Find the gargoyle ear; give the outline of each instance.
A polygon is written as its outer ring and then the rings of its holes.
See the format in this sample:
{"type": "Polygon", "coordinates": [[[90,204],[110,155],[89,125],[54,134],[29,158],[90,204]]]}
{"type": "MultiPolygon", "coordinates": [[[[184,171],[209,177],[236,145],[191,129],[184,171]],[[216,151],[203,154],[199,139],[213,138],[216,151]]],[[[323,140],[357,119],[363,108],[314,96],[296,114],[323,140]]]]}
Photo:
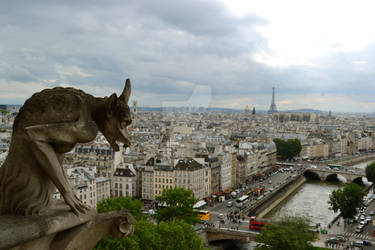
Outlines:
{"type": "Polygon", "coordinates": [[[107,107],[107,116],[110,116],[114,111],[115,113],[115,109],[117,104],[117,97],[116,93],[114,93],[109,97],[107,107]]]}
{"type": "Polygon", "coordinates": [[[126,80],[126,83],[123,91],[119,98],[120,99],[126,103],[128,103],[130,97],[131,91],[131,85],[130,80],[128,77],[126,80]]]}

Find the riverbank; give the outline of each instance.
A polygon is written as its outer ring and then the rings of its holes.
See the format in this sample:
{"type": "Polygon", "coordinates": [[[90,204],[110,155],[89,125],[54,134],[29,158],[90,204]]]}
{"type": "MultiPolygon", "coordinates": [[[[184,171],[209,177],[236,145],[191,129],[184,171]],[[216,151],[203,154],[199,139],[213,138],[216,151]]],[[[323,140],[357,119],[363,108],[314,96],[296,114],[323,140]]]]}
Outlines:
{"type": "Polygon", "coordinates": [[[375,153],[367,153],[367,154],[357,156],[355,155],[353,156],[349,156],[332,160],[322,161],[318,164],[324,163],[322,164],[336,164],[340,165],[351,166],[360,163],[372,160],[375,160],[375,153]]]}
{"type": "Polygon", "coordinates": [[[275,208],[282,202],[297,190],[301,185],[305,183],[307,179],[305,177],[301,176],[301,178],[296,181],[295,185],[290,187],[286,192],[282,194],[282,196],[275,200],[270,204],[269,203],[268,207],[258,214],[259,219],[260,218],[262,218],[265,216],[275,208]]]}

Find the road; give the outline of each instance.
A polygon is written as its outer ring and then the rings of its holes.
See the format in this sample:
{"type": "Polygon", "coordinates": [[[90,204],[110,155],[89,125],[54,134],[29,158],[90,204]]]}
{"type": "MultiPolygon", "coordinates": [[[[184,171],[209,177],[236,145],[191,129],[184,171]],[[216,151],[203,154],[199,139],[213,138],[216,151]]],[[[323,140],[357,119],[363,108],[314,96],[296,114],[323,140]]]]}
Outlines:
{"type": "MultiPolygon", "coordinates": [[[[224,219],[224,224],[221,224],[221,226],[230,227],[228,228],[234,227],[238,227],[243,229],[248,228],[249,218],[247,217],[241,217],[241,223],[234,223],[230,221],[227,217],[228,214],[237,212],[240,210],[236,206],[236,199],[230,199],[223,202],[218,202],[212,207],[207,207],[206,210],[210,211],[211,216],[210,217],[210,223],[215,223],[213,224],[218,225],[220,220],[219,215],[222,214],[224,219]],[[233,207],[227,207],[228,201],[233,201],[233,207]]],[[[266,180],[252,184],[246,187],[241,190],[241,194],[236,195],[239,197],[245,194],[250,190],[256,187],[265,186],[265,192],[269,192],[270,189],[276,187],[287,180],[289,178],[297,172],[293,171],[293,172],[289,171],[279,172],[277,174],[273,174],[269,176],[266,180]]],[[[255,197],[248,200],[246,204],[250,205],[250,202],[255,202],[257,197],[255,197]]]]}

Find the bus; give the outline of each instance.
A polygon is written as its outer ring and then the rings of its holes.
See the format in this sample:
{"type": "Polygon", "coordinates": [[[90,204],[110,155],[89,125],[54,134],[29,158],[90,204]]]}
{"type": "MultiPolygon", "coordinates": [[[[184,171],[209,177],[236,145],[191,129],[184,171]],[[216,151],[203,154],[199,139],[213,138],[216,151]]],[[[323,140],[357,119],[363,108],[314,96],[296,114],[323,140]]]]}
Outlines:
{"type": "Polygon", "coordinates": [[[210,219],[210,212],[206,210],[201,210],[198,212],[198,216],[201,221],[209,221],[210,219]]]}
{"type": "Polygon", "coordinates": [[[276,165],[275,166],[281,167],[279,166],[289,167],[293,167],[296,165],[294,163],[280,162],[276,162],[276,165]]]}
{"type": "Polygon", "coordinates": [[[249,225],[249,229],[252,230],[262,230],[264,226],[268,223],[267,221],[262,219],[258,219],[254,216],[251,216],[250,218],[249,225]]]}
{"type": "Polygon", "coordinates": [[[237,202],[236,205],[239,209],[240,208],[241,208],[248,199],[250,197],[247,195],[243,195],[245,196],[242,196],[235,201],[237,202]]]}
{"type": "Polygon", "coordinates": [[[332,169],[344,170],[344,167],[342,165],[332,164],[328,164],[328,166],[332,169]]]}
{"type": "Polygon", "coordinates": [[[256,188],[252,188],[254,189],[249,190],[247,193],[248,196],[252,196],[256,190],[256,188]]]}

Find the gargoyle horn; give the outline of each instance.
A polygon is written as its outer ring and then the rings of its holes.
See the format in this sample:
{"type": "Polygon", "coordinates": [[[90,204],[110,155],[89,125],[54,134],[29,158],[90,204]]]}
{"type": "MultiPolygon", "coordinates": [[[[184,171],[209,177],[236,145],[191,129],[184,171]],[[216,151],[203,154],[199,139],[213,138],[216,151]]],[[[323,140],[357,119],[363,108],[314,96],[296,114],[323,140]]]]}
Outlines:
{"type": "Polygon", "coordinates": [[[128,79],[127,77],[124,89],[122,93],[119,98],[120,99],[126,103],[128,103],[130,97],[131,91],[131,85],[129,77],[128,79]]]}

